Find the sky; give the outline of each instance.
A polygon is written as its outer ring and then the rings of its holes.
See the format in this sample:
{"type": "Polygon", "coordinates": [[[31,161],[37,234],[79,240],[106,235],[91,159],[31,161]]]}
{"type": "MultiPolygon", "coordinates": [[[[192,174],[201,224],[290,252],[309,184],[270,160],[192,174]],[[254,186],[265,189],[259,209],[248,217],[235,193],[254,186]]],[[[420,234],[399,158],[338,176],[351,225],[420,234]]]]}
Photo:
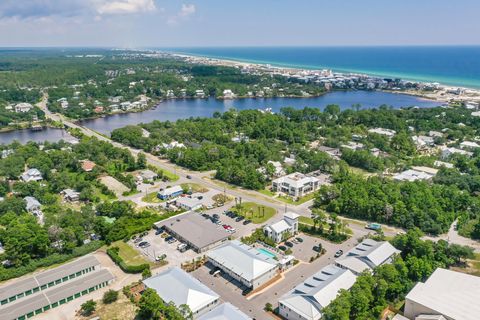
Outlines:
{"type": "Polygon", "coordinates": [[[77,46],[137,48],[146,47],[249,46],[362,46],[385,45],[480,45],[480,0],[328,0],[130,0],[0,0],[0,47],[22,47],[77,46]]]}

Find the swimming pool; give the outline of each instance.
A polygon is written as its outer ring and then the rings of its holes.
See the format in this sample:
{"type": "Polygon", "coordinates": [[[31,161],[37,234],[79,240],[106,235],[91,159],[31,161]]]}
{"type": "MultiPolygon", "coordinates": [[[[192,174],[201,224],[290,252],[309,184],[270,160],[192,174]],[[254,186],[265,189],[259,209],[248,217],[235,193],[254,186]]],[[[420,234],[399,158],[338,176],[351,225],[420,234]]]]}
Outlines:
{"type": "Polygon", "coordinates": [[[258,252],[267,256],[272,259],[276,258],[276,255],[273,253],[263,248],[258,248],[257,250],[258,252]]]}

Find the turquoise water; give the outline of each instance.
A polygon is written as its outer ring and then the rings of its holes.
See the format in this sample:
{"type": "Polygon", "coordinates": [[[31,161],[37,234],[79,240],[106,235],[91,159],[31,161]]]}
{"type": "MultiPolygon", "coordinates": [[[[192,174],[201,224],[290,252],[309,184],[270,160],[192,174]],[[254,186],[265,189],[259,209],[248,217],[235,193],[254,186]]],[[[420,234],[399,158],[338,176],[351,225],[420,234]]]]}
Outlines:
{"type": "Polygon", "coordinates": [[[222,58],[255,63],[264,63],[279,66],[297,67],[311,69],[327,68],[340,72],[352,72],[426,82],[439,82],[443,84],[475,88],[480,88],[480,46],[426,46],[424,47],[249,47],[227,48],[168,48],[169,51],[209,57],[222,58]]]}
{"type": "Polygon", "coordinates": [[[258,248],[257,250],[258,252],[267,256],[272,259],[276,258],[276,255],[269,251],[263,248],[258,248]]]}

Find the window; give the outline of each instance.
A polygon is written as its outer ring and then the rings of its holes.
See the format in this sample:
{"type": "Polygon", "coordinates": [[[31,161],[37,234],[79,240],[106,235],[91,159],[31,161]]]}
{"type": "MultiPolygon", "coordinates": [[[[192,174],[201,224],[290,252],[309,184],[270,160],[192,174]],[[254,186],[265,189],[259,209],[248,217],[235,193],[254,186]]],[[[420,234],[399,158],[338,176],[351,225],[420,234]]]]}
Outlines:
{"type": "Polygon", "coordinates": [[[14,297],[10,297],[9,300],[11,302],[16,300],[16,296],[12,296],[14,297]]]}
{"type": "Polygon", "coordinates": [[[53,282],[48,283],[48,287],[51,287],[55,285],[56,284],[52,281],[53,282]]]}
{"type": "Polygon", "coordinates": [[[73,296],[76,298],[79,298],[81,295],[81,293],[77,293],[73,296]]]}
{"type": "Polygon", "coordinates": [[[61,279],[59,279],[55,281],[55,284],[60,284],[61,283],[61,279]]]}
{"type": "Polygon", "coordinates": [[[55,302],[52,304],[52,308],[54,308],[58,306],[59,305],[58,302],[55,302]]]}
{"type": "Polygon", "coordinates": [[[88,293],[88,290],[84,290],[84,292],[83,290],[81,294],[84,295],[88,293]]]}
{"type": "Polygon", "coordinates": [[[66,301],[67,300],[63,299],[59,301],[60,306],[61,305],[65,303],[66,301]]]}
{"type": "Polygon", "coordinates": [[[0,304],[3,305],[7,303],[8,303],[8,299],[3,299],[5,300],[2,300],[0,304]]]}
{"type": "Polygon", "coordinates": [[[46,305],[43,309],[43,311],[46,311],[50,309],[51,308],[49,304],[47,307],[46,305]]]}
{"type": "Polygon", "coordinates": [[[64,277],[62,279],[63,282],[68,280],[68,276],[64,277]]]}
{"type": "Polygon", "coordinates": [[[24,293],[21,293],[17,295],[17,298],[20,298],[24,296],[24,293]]]}
{"type": "Polygon", "coordinates": [[[35,314],[39,314],[43,312],[43,309],[41,308],[36,310],[35,309],[35,314]]]}
{"type": "Polygon", "coordinates": [[[41,290],[43,290],[47,288],[47,285],[46,284],[41,286],[41,290]]]}

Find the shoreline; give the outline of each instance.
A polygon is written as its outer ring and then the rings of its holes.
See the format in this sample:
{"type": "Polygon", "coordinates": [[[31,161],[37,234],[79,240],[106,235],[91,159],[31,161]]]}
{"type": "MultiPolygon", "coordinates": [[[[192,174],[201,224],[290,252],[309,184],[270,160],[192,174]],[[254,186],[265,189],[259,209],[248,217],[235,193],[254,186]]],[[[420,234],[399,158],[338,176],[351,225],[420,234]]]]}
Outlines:
{"type": "MultiPolygon", "coordinates": [[[[267,62],[263,63],[259,62],[250,62],[247,60],[238,60],[226,58],[219,58],[203,55],[199,55],[166,51],[159,51],[181,59],[190,59],[192,63],[209,64],[219,66],[239,67],[243,68],[254,67],[262,69],[267,68],[280,71],[291,72],[301,72],[310,71],[310,72],[326,70],[333,71],[328,69],[301,67],[293,67],[279,64],[275,65],[267,62]]],[[[438,83],[442,90],[435,90],[431,92],[412,90],[380,90],[386,92],[404,94],[426,99],[445,103],[459,101],[464,102],[469,101],[480,102],[480,89],[461,86],[444,85],[438,82],[432,83],[438,83]],[[458,90],[464,92],[464,94],[454,94],[448,92],[458,90]]],[[[344,75],[349,75],[364,76],[378,78],[388,78],[385,76],[365,73],[351,72],[335,72],[344,75]]],[[[409,80],[405,78],[401,78],[401,80],[410,81],[421,84],[431,84],[432,82],[409,80]]]]}

